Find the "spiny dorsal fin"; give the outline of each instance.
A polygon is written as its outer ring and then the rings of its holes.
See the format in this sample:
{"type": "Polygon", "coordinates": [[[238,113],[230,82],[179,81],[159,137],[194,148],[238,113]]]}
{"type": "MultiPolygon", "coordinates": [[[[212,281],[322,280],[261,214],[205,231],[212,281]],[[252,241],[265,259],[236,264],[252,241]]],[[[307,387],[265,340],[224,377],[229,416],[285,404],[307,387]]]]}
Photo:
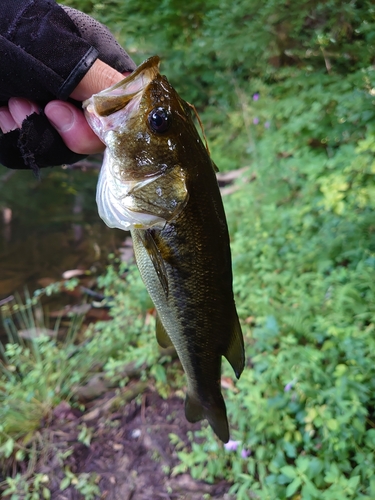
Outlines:
{"type": "Polygon", "coordinates": [[[214,172],[217,173],[219,172],[219,169],[212,159],[211,160],[214,172]]]}
{"type": "Polygon", "coordinates": [[[192,104],[186,101],[186,104],[193,110],[195,114],[201,129],[205,144],[206,149],[209,155],[210,155],[210,150],[208,144],[207,138],[204,129],[203,124],[197,111],[196,107],[192,104]]]}

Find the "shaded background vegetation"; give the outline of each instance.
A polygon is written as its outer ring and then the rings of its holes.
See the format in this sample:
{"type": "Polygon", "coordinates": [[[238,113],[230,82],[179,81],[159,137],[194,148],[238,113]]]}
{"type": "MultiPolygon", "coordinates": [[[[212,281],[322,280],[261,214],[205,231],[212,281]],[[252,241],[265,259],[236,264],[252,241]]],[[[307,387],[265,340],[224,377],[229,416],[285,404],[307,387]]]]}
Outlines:
{"type": "MultiPolygon", "coordinates": [[[[315,1],[197,0],[103,1],[65,0],[66,4],[84,10],[109,26],[137,63],[157,52],[162,58],[162,69],[183,97],[197,106],[206,129],[213,157],[221,171],[248,166],[238,190],[225,199],[232,240],[236,300],[245,332],[249,365],[237,385],[238,393],[229,390],[225,393],[234,443],[232,452],[224,451],[207,428],[199,432],[201,444],[180,452],[179,472],[187,470],[195,477],[212,481],[224,477],[234,483],[231,491],[239,499],[375,499],[375,409],[375,220],[374,216],[375,200],[375,8],[372,1],[315,1]]],[[[112,272],[102,282],[116,292],[118,305],[114,320],[101,331],[102,342],[109,342],[125,320],[120,305],[134,293],[139,298],[139,278],[119,290],[112,272]]],[[[106,365],[109,373],[136,352],[119,353],[106,365]]],[[[148,337],[136,346],[146,357],[148,337]]],[[[146,311],[147,303],[133,306],[146,311]]]]}

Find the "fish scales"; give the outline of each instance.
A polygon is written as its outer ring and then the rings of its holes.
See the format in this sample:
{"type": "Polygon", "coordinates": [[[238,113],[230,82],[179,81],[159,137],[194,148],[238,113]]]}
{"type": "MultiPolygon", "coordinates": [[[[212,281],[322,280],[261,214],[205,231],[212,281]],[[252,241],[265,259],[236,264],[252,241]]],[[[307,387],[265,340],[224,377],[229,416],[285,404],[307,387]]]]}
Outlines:
{"type": "Polygon", "coordinates": [[[120,227],[131,231],[138,268],[158,314],[156,330],[158,342],[163,346],[174,345],[187,377],[186,417],[191,423],[206,418],[216,434],[224,443],[230,439],[224,400],[221,391],[221,357],[226,356],[239,378],[244,366],[244,349],[242,335],[233,297],[231,260],[229,236],[224,210],[212,160],[201,140],[190,115],[190,109],[158,71],[159,60],[156,56],[147,61],[121,83],[99,94],[101,110],[95,109],[95,95],[85,103],[86,115],[91,126],[107,145],[97,196],[100,215],[110,227],[120,227]],[[123,91],[123,108],[118,102],[123,91]]]}

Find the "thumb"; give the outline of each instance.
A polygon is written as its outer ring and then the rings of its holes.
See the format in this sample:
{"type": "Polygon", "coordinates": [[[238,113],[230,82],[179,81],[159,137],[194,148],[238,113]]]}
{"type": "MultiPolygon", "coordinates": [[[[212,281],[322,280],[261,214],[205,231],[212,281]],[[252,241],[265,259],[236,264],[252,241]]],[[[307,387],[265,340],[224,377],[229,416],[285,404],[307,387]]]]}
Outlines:
{"type": "Polygon", "coordinates": [[[59,133],[68,148],[73,151],[80,154],[95,154],[104,150],[104,145],[92,130],[88,124],[83,113],[73,105],[69,103],[61,101],[51,101],[46,106],[44,112],[49,120],[59,133]]]}
{"type": "MultiPolygon", "coordinates": [[[[45,113],[48,119],[57,130],[61,136],[68,148],[77,153],[82,154],[92,154],[100,152],[104,150],[104,145],[92,130],[88,124],[83,113],[73,105],[67,102],[59,101],[51,101],[45,108],[45,113]]],[[[70,97],[78,101],[82,101],[120,81],[124,78],[124,75],[98,59],[97,59],[73,92],[70,97]]]]}

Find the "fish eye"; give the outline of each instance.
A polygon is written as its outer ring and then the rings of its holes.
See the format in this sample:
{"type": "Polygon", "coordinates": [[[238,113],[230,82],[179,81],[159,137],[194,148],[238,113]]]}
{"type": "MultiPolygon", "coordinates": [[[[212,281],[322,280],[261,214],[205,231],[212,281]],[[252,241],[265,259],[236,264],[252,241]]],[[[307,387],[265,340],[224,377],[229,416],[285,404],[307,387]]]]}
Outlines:
{"type": "Polygon", "coordinates": [[[152,130],[157,133],[163,133],[169,129],[171,122],[171,118],[169,113],[163,108],[156,108],[150,112],[148,117],[148,121],[152,130]]]}

